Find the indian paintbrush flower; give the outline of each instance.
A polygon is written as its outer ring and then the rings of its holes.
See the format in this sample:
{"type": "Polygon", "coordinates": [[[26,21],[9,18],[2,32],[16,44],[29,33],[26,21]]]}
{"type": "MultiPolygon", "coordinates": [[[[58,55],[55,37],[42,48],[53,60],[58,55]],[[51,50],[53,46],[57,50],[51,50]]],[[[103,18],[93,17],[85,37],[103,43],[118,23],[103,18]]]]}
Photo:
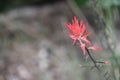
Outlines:
{"type": "Polygon", "coordinates": [[[69,24],[65,23],[65,25],[69,30],[70,31],[69,34],[70,38],[74,39],[73,40],[73,44],[76,44],[77,43],[82,50],[84,55],[86,54],[86,52],[85,48],[91,49],[94,50],[101,50],[101,48],[99,48],[92,44],[90,40],[88,40],[88,35],[89,37],[92,33],[93,32],[89,32],[87,29],[88,25],[88,23],[87,23],[84,25],[82,21],[83,20],[79,21],[81,22],[79,23],[77,18],[76,17],[75,15],[74,19],[73,19],[71,24],[69,24]]]}

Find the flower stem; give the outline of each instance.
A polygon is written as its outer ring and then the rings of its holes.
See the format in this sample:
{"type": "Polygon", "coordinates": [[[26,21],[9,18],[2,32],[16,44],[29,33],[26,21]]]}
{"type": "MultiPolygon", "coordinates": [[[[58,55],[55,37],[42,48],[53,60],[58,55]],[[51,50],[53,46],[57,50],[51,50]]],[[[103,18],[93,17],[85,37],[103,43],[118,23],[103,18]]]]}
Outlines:
{"type": "Polygon", "coordinates": [[[87,48],[86,46],[85,48],[90,58],[94,64],[94,65],[98,71],[101,71],[97,64],[96,59],[95,61],[91,54],[87,48]]]}
{"type": "MultiPolygon", "coordinates": [[[[86,46],[85,48],[90,58],[94,64],[95,68],[100,72],[101,72],[101,70],[98,64],[96,63],[98,62],[94,59],[89,51],[89,50],[86,46]]],[[[110,80],[110,79],[107,72],[104,74],[103,75],[105,79],[106,80],[110,80]]]]}

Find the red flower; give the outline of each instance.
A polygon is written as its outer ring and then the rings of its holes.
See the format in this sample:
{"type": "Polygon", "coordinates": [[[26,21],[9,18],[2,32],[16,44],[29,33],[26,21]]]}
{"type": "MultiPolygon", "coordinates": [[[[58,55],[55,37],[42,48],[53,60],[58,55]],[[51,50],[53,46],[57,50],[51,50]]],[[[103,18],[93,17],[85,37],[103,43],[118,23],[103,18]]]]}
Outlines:
{"type": "Polygon", "coordinates": [[[92,33],[93,32],[88,32],[87,27],[88,27],[88,23],[87,22],[85,26],[81,20],[79,24],[77,17],[76,19],[76,15],[72,21],[72,24],[65,24],[65,25],[70,31],[69,35],[71,39],[72,38],[74,40],[73,43],[74,44],[77,42],[75,41],[79,41],[78,45],[80,46],[85,56],[86,53],[85,50],[86,52],[85,47],[89,47],[89,48],[87,49],[100,50],[100,48],[97,48],[97,47],[93,45],[94,46],[90,47],[88,46],[91,46],[92,45],[90,41],[87,39],[89,35],[90,36],[92,33]]]}
{"type": "Polygon", "coordinates": [[[92,44],[91,43],[87,38],[90,34],[91,35],[92,32],[88,32],[87,28],[88,24],[87,22],[85,26],[81,20],[79,25],[77,18],[75,16],[73,20],[72,19],[72,24],[65,24],[66,26],[66,28],[67,26],[70,31],[70,35],[69,33],[70,39],[71,37],[74,41],[73,42],[74,45],[76,42],[76,40],[78,40],[82,42],[84,42],[88,45],[92,44]]]}
{"type": "Polygon", "coordinates": [[[82,50],[84,55],[86,55],[86,53],[85,46],[86,48],[85,44],[81,44],[80,46],[82,50]]]}

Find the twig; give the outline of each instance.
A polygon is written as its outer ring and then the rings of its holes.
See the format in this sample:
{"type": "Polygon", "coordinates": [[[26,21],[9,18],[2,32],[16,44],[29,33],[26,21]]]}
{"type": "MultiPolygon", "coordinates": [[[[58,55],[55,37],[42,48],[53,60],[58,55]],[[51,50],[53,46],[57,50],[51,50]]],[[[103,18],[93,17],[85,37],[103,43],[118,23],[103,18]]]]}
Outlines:
{"type": "Polygon", "coordinates": [[[86,50],[90,58],[94,64],[94,66],[98,69],[96,70],[101,71],[97,65],[97,63],[92,56],[87,48],[85,47],[86,50]]]}
{"type": "MultiPolygon", "coordinates": [[[[87,48],[86,46],[85,48],[90,58],[94,64],[95,68],[100,72],[101,72],[101,70],[98,64],[97,65],[97,61],[93,58],[91,54],[87,48]]],[[[104,74],[103,75],[105,79],[106,80],[110,80],[110,79],[107,72],[104,74]]]]}

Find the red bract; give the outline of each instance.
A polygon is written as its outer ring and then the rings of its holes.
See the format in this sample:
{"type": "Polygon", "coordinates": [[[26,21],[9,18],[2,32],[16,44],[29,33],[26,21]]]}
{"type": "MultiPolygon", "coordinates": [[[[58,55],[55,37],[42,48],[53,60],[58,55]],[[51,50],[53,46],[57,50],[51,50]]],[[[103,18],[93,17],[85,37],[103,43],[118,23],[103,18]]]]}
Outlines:
{"type": "Polygon", "coordinates": [[[97,50],[101,50],[101,48],[96,46],[97,45],[92,45],[94,46],[91,46],[87,49],[97,50]]]}
{"type": "Polygon", "coordinates": [[[109,64],[109,61],[105,61],[104,64],[109,64]]]}
{"type": "Polygon", "coordinates": [[[70,39],[71,37],[74,41],[73,42],[74,45],[76,43],[76,39],[77,40],[84,42],[88,45],[92,44],[91,43],[87,38],[90,34],[91,35],[92,32],[88,32],[87,28],[88,24],[87,22],[85,26],[81,20],[79,25],[77,18],[75,16],[73,20],[72,19],[72,24],[65,24],[65,25],[70,31],[70,35],[69,33],[70,39]]]}
{"type": "MultiPolygon", "coordinates": [[[[85,56],[86,53],[85,50],[86,52],[85,47],[91,46],[92,45],[90,41],[87,39],[89,35],[90,36],[92,33],[93,32],[88,32],[87,27],[88,27],[88,23],[87,22],[85,26],[81,20],[79,24],[77,17],[76,19],[76,15],[72,21],[72,24],[65,24],[65,25],[70,31],[69,35],[71,39],[72,37],[73,41],[74,39],[73,44],[75,44],[77,40],[79,43],[78,44],[81,48],[85,56]]],[[[94,46],[93,46],[91,47],[90,48],[90,49],[97,50],[98,50],[100,49],[94,46]]]]}

